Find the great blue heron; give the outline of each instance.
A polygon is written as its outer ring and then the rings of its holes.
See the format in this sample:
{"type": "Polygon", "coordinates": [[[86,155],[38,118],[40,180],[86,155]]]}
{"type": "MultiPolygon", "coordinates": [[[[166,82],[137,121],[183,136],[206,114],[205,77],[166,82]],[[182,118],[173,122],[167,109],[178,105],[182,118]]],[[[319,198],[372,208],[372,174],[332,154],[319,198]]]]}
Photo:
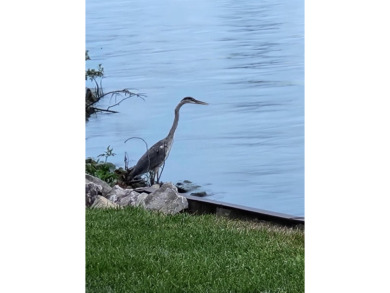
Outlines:
{"type": "Polygon", "coordinates": [[[179,117],[179,110],[183,105],[188,103],[195,104],[208,105],[208,103],[197,100],[191,97],[184,97],[180,102],[175,109],[175,116],[173,124],[166,138],[163,139],[154,144],[139,160],[130,173],[128,179],[130,180],[139,175],[141,175],[147,172],[152,171],[153,175],[151,179],[151,183],[154,184],[154,177],[158,176],[157,177],[157,184],[159,180],[158,171],[167,158],[171,149],[173,142],[174,134],[176,129],[178,125],[179,117]]]}

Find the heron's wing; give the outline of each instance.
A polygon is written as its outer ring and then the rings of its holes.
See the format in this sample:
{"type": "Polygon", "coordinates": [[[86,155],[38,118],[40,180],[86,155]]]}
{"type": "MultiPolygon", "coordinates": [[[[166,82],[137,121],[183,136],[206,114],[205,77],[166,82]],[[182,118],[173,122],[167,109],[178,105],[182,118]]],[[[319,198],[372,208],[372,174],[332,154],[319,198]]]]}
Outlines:
{"type": "Polygon", "coordinates": [[[158,167],[162,165],[162,164],[165,160],[167,156],[167,144],[166,139],[163,139],[153,145],[139,160],[134,168],[132,172],[132,177],[143,174],[158,167]]]}

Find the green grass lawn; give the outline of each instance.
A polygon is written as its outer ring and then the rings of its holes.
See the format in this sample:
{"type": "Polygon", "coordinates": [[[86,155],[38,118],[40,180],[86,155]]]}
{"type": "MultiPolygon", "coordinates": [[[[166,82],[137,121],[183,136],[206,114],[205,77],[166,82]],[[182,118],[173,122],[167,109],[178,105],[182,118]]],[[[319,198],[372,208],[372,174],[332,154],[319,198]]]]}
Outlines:
{"type": "Polygon", "coordinates": [[[304,232],[300,230],[259,223],[227,219],[213,215],[191,215],[184,213],[172,216],[168,216],[143,210],[139,208],[128,208],[119,210],[86,209],[86,292],[300,292],[304,292],[304,232]]]}

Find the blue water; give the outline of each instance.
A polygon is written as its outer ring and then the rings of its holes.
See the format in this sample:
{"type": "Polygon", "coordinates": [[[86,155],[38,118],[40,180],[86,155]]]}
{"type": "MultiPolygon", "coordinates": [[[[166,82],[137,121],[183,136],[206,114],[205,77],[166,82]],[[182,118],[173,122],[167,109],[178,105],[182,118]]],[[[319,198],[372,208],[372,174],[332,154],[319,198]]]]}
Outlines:
{"type": "MultiPolygon", "coordinates": [[[[150,146],[167,135],[173,121],[174,108],[183,97],[190,96],[209,103],[209,106],[187,105],[182,106],[179,125],[175,135],[175,141],[161,179],[165,181],[176,182],[187,179],[203,187],[210,195],[210,199],[299,216],[304,216],[304,1],[286,0],[209,1],[205,0],[192,1],[118,1],[86,0],[86,47],[92,60],[87,62],[86,67],[95,69],[99,63],[104,67],[104,91],[127,88],[146,94],[145,100],[134,98],[125,101],[115,108],[120,114],[93,116],[86,125],[86,157],[96,157],[110,145],[117,155],[108,159],[119,166],[124,166],[123,158],[126,151],[130,159],[130,165],[134,165],[145,150],[144,142],[137,140],[123,141],[135,136],[144,138],[150,146]]],[[[105,104],[114,103],[114,99],[106,99],[105,104]]]]}

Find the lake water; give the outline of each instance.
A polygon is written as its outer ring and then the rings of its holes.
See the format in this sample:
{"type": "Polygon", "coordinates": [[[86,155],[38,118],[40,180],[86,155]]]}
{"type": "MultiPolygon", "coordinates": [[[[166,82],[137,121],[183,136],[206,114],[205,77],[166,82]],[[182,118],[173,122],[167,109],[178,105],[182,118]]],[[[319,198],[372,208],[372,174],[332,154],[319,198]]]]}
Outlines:
{"type": "MultiPolygon", "coordinates": [[[[150,146],[167,135],[174,119],[174,108],[183,97],[190,96],[210,104],[206,106],[189,104],[182,107],[174,144],[160,180],[175,182],[187,179],[200,186],[215,200],[299,216],[304,216],[304,0],[250,0],[242,1],[202,0],[132,1],[116,0],[110,1],[86,0],[86,47],[92,60],[87,62],[86,68],[95,68],[101,63],[104,68],[103,86],[105,91],[127,88],[146,95],[145,99],[131,98],[114,108],[119,114],[106,115],[102,114],[92,117],[86,125],[86,157],[96,157],[110,145],[117,155],[108,159],[118,166],[124,166],[124,153],[128,153],[130,165],[134,165],[145,150],[145,144],[140,140],[123,141],[131,137],[142,137],[150,146]]],[[[106,99],[107,104],[115,101],[106,99]]]]}

